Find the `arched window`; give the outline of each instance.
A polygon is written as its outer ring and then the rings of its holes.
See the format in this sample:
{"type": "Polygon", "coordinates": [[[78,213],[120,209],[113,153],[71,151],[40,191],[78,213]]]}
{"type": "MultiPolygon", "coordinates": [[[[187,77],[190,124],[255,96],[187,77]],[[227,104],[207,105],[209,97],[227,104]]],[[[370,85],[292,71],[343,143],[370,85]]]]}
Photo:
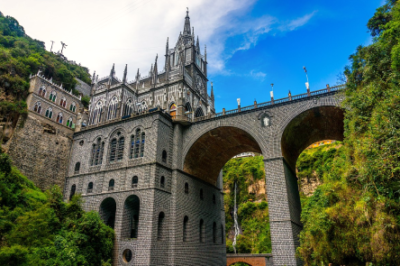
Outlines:
{"type": "Polygon", "coordinates": [[[184,217],[183,226],[183,242],[186,242],[187,240],[187,235],[188,219],[189,221],[188,216],[186,216],[184,217]]]}
{"type": "Polygon", "coordinates": [[[195,117],[200,117],[204,116],[204,113],[201,107],[197,108],[197,109],[195,113],[195,117]]]}
{"type": "Polygon", "coordinates": [[[75,165],[75,171],[74,169],[75,174],[78,174],[80,170],[80,162],[77,162],[75,165]]]}
{"type": "Polygon", "coordinates": [[[93,144],[92,149],[92,154],[91,165],[101,165],[104,151],[104,142],[101,142],[101,138],[98,138],[95,144],[93,144]]]}
{"type": "Polygon", "coordinates": [[[89,120],[89,124],[91,125],[96,124],[100,122],[101,122],[101,118],[103,109],[103,105],[101,101],[98,101],[94,108],[91,111],[91,115],[89,120]]]}
{"type": "Polygon", "coordinates": [[[136,176],[135,175],[132,179],[132,188],[137,188],[138,186],[138,177],[136,176]]]}
{"type": "Polygon", "coordinates": [[[192,112],[191,104],[188,102],[185,104],[185,113],[189,113],[192,112]]]}
{"type": "Polygon", "coordinates": [[[216,204],[216,197],[214,193],[213,196],[213,204],[216,204]]]}
{"type": "Polygon", "coordinates": [[[41,112],[41,102],[36,102],[34,107],[34,111],[40,114],[41,112]]]}
{"type": "Polygon", "coordinates": [[[120,139],[118,141],[118,146],[117,161],[121,161],[123,159],[124,147],[124,137],[120,137],[120,139]]]}
{"type": "Polygon", "coordinates": [[[176,117],[177,108],[176,104],[171,104],[170,109],[170,114],[173,119],[176,117]]]}
{"type": "Polygon", "coordinates": [[[63,123],[63,114],[61,113],[59,113],[57,117],[56,121],[61,124],[63,123]]]}
{"type": "Polygon", "coordinates": [[[45,97],[46,91],[47,90],[43,87],[42,86],[39,90],[39,95],[43,97],[45,97]]]}
{"type": "Polygon", "coordinates": [[[216,244],[217,238],[217,227],[215,221],[213,224],[213,243],[216,244]]]}
{"type": "Polygon", "coordinates": [[[115,138],[111,140],[110,145],[110,162],[114,162],[115,160],[116,155],[117,143],[117,139],[115,138]]]}
{"type": "Polygon", "coordinates": [[[141,142],[140,153],[140,157],[143,157],[144,156],[145,142],[145,133],[143,132],[141,136],[141,142]]]}
{"type": "Polygon", "coordinates": [[[165,177],[163,176],[161,176],[160,183],[160,187],[163,188],[165,187],[165,177]]]}
{"type": "Polygon", "coordinates": [[[72,118],[71,116],[67,121],[66,126],[72,128],[73,125],[72,118]]]}
{"type": "Polygon", "coordinates": [[[203,189],[200,189],[200,199],[203,200],[204,198],[203,189]]]}
{"type": "Polygon", "coordinates": [[[55,101],[57,97],[57,93],[54,91],[52,91],[49,97],[50,101],[56,102],[55,101]]]}
{"type": "Polygon", "coordinates": [[[158,219],[158,223],[157,238],[158,240],[162,240],[164,236],[163,233],[164,235],[163,225],[164,227],[164,220],[165,216],[163,212],[160,212],[158,219]]]}
{"type": "Polygon", "coordinates": [[[114,190],[114,186],[115,182],[114,179],[111,179],[109,182],[108,191],[113,191],[114,190]]]}
{"type": "Polygon", "coordinates": [[[93,191],[93,182],[91,182],[88,184],[87,193],[92,193],[93,191]]]}
{"type": "Polygon", "coordinates": [[[110,102],[110,103],[108,107],[108,114],[107,119],[110,120],[115,119],[117,115],[117,110],[118,102],[117,97],[114,96],[110,102]]]}
{"type": "Polygon", "coordinates": [[[185,183],[185,190],[184,188],[185,194],[189,194],[189,184],[187,183],[185,183]]]}
{"type": "Polygon", "coordinates": [[[63,97],[60,101],[60,106],[64,107],[65,109],[66,105],[66,99],[63,97]]]}
{"type": "Polygon", "coordinates": [[[72,102],[70,106],[70,111],[75,112],[76,110],[76,106],[75,102],[72,102]]]}
{"type": "Polygon", "coordinates": [[[224,234],[224,227],[221,223],[221,244],[224,244],[224,239],[225,241],[224,234]]]}
{"type": "Polygon", "coordinates": [[[52,117],[52,108],[51,107],[47,109],[45,115],[47,117],[51,119],[52,117]]]}
{"type": "Polygon", "coordinates": [[[202,218],[200,221],[199,228],[199,242],[202,242],[200,243],[204,242],[205,228],[204,222],[202,218]]]}
{"type": "Polygon", "coordinates": [[[133,104],[132,99],[128,99],[125,104],[124,108],[124,112],[123,116],[125,117],[126,116],[130,116],[132,114],[133,110],[133,104]]]}
{"type": "Polygon", "coordinates": [[[162,152],[162,162],[166,163],[167,161],[167,153],[164,149],[162,152]]]}
{"type": "Polygon", "coordinates": [[[74,183],[71,188],[70,195],[70,201],[75,194],[76,190],[76,186],[74,183]]]}
{"type": "Polygon", "coordinates": [[[123,208],[121,226],[121,237],[123,238],[127,238],[134,239],[138,238],[139,221],[140,213],[140,199],[135,195],[130,195],[125,201],[123,208]]]}

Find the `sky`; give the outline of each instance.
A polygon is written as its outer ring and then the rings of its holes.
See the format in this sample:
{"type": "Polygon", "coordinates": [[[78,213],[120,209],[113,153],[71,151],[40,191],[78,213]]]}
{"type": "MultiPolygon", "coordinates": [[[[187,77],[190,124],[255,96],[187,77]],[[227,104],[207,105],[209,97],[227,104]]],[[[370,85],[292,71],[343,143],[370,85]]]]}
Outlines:
{"type": "Polygon", "coordinates": [[[211,80],[214,86],[216,112],[221,112],[222,108],[228,110],[237,108],[237,98],[240,98],[242,107],[252,105],[255,99],[258,103],[270,101],[271,82],[274,84],[274,99],[287,97],[289,89],[293,95],[306,92],[306,77],[302,67],[306,65],[311,91],[322,89],[328,84],[335,85],[339,82],[338,76],[349,63],[348,59],[358,46],[373,43],[366,26],[377,8],[383,4],[383,0],[339,0],[331,1],[309,0],[288,0],[284,1],[272,0],[110,0],[0,0],[0,10],[3,14],[15,17],[24,28],[28,36],[45,42],[49,51],[54,40],[53,51],[60,51],[62,41],[67,44],[64,54],[67,58],[89,68],[91,74],[95,71],[101,77],[108,76],[114,62],[116,66],[116,76],[122,77],[124,66],[128,64],[128,79],[132,81],[139,67],[142,76],[147,74],[158,53],[159,64],[163,65],[167,36],[170,41],[170,48],[174,46],[183,27],[187,7],[190,12],[191,25],[199,37],[202,50],[207,46],[209,90],[211,80]]]}

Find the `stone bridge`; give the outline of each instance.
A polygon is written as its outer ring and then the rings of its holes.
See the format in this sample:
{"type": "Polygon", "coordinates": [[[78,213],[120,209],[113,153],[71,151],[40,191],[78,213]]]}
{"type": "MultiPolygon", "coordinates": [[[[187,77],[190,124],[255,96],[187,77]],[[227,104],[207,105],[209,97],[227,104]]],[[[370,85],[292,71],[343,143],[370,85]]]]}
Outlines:
{"type": "Polygon", "coordinates": [[[272,266],[273,264],[272,254],[227,254],[227,266],[230,266],[234,264],[239,262],[244,263],[251,266],[272,266]]]}
{"type": "Polygon", "coordinates": [[[300,218],[301,208],[295,170],[296,161],[301,152],[312,143],[323,140],[343,140],[343,125],[344,113],[340,105],[345,96],[341,91],[346,86],[338,86],[317,91],[260,104],[220,113],[212,117],[205,117],[197,118],[193,121],[176,118],[173,141],[173,153],[177,155],[173,161],[173,168],[180,169],[189,174],[215,185],[220,171],[227,161],[237,154],[244,152],[255,152],[263,155],[265,167],[267,192],[269,208],[272,247],[272,252],[275,265],[301,265],[301,261],[295,257],[295,251],[299,244],[299,234],[302,228],[300,218]]]}

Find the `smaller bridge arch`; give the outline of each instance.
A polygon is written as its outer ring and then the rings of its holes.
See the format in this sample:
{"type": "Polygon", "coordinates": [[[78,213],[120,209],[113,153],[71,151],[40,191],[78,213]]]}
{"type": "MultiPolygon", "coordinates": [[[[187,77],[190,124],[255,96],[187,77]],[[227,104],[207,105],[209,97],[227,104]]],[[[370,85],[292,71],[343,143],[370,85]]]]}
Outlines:
{"type": "Polygon", "coordinates": [[[251,266],[272,266],[273,264],[272,254],[227,254],[227,266],[230,266],[235,264],[236,263],[244,263],[251,266]]]}

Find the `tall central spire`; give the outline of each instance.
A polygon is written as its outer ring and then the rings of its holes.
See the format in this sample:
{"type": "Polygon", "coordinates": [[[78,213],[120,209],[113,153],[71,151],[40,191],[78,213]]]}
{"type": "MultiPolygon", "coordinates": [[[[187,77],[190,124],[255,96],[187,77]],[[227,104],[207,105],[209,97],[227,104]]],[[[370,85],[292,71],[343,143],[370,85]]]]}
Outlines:
{"type": "Polygon", "coordinates": [[[184,37],[185,35],[189,35],[190,37],[191,33],[190,20],[189,13],[189,9],[188,7],[186,13],[184,28],[183,33],[184,37]]]}

